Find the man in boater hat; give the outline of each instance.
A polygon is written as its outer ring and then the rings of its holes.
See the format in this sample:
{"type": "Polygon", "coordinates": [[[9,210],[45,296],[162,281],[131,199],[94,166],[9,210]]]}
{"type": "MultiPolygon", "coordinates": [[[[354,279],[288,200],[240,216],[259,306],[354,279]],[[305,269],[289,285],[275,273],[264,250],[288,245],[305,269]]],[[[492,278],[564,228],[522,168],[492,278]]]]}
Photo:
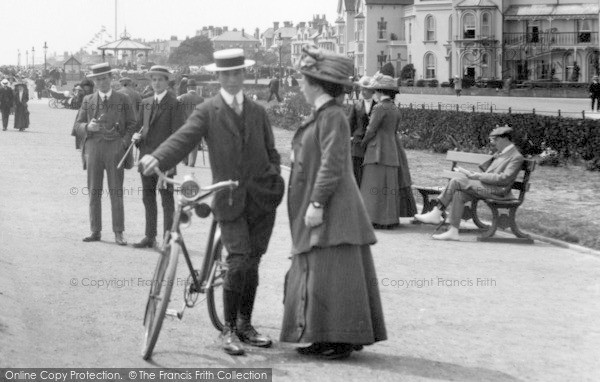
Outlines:
{"type": "Polygon", "coordinates": [[[204,137],[207,144],[210,158],[213,181],[238,180],[240,184],[233,192],[231,199],[228,192],[216,193],[213,202],[213,212],[220,225],[223,243],[229,254],[227,258],[228,270],[224,284],[224,308],[225,326],[221,335],[223,350],[229,355],[241,355],[245,352],[240,340],[252,346],[269,347],[272,343],[270,338],[257,332],[251,324],[251,320],[258,281],[258,270],[261,256],[266,252],[274,224],[276,208],[281,201],[285,186],[280,175],[280,156],[274,146],[273,134],[265,109],[243,94],[245,68],[253,65],[254,61],[245,59],[243,49],[228,49],[214,52],[215,63],[207,66],[207,70],[217,72],[221,88],[219,94],[199,105],[180,129],[149,155],[144,156],[139,163],[146,175],[151,175],[157,166],[163,171],[173,167],[193,150],[204,137]]]}
{"type": "Polygon", "coordinates": [[[101,213],[101,199],[103,194],[103,178],[106,170],[110,198],[111,202],[112,224],[115,235],[115,242],[120,245],[127,245],[123,236],[124,224],[123,189],[124,170],[118,168],[118,163],[125,153],[129,145],[136,126],[136,117],[129,97],[111,89],[112,74],[110,65],[106,62],[91,66],[92,72],[88,77],[94,80],[97,92],[86,96],[76,118],[73,130],[81,140],[82,152],[84,166],[87,170],[87,184],[90,198],[89,207],[91,235],[83,239],[84,242],[100,241],[102,228],[101,213]]]}
{"type": "MultiPolygon", "coordinates": [[[[142,100],[141,111],[138,118],[138,129],[143,128],[141,133],[135,133],[133,139],[140,151],[140,157],[151,153],[183,124],[183,111],[175,95],[167,90],[171,74],[167,67],[156,65],[146,74],[150,77],[154,95],[142,100]]],[[[144,239],[132,246],[138,248],[152,248],[156,247],[157,225],[157,210],[156,193],[159,178],[157,174],[153,173],[148,175],[140,174],[143,188],[143,202],[145,209],[145,216],[146,222],[144,239]]],[[[163,210],[163,233],[171,229],[175,205],[173,193],[173,185],[168,184],[166,188],[160,188],[160,192],[163,210]]],[[[169,170],[168,176],[175,174],[175,164],[169,170]]]]}

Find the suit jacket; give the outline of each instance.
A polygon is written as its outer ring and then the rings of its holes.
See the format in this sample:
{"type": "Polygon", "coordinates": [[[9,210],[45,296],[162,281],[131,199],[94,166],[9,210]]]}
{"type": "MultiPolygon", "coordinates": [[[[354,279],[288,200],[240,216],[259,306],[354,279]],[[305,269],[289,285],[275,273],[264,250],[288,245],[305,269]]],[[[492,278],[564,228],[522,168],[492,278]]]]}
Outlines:
{"type": "Polygon", "coordinates": [[[353,106],[350,115],[350,132],[352,140],[351,149],[351,156],[356,157],[364,157],[364,149],[362,146],[362,142],[374,108],[377,103],[374,98],[368,114],[366,111],[365,100],[362,100],[353,106]]]}
{"type": "Polygon", "coordinates": [[[327,247],[345,244],[361,245],[376,243],[376,238],[354,177],[350,152],[348,119],[341,106],[332,100],[321,107],[298,128],[292,141],[294,157],[288,188],[288,210],[292,240],[292,254],[304,253],[315,247],[327,247]],[[311,200],[323,204],[323,224],[317,227],[309,228],[304,223],[304,217],[311,200]]]}
{"type": "Polygon", "coordinates": [[[129,87],[122,87],[122,88],[118,90],[118,92],[127,95],[130,99],[134,108],[134,113],[137,119],[141,111],[141,107],[142,99],[141,95],[136,91],[133,89],[129,87]]]}
{"type": "Polygon", "coordinates": [[[269,84],[269,88],[271,92],[278,92],[279,88],[279,80],[278,78],[274,78],[270,80],[269,84]]]}
{"type": "Polygon", "coordinates": [[[94,118],[104,113],[107,127],[116,127],[118,134],[121,138],[124,151],[129,146],[136,127],[136,118],[131,101],[128,96],[113,90],[108,100],[108,106],[106,110],[102,109],[99,94],[98,92],[85,96],[76,118],[73,129],[76,135],[81,139],[82,155],[84,162],[84,168],[86,167],[85,158],[85,143],[87,139],[96,135],[100,136],[102,134],[95,132],[87,132],[86,125],[94,118]]]}
{"type": "Polygon", "coordinates": [[[275,148],[273,133],[265,109],[244,95],[243,113],[240,118],[226,103],[219,93],[215,96],[198,106],[180,129],[172,135],[151,154],[158,159],[161,170],[169,169],[184,158],[191,150],[197,146],[202,138],[206,140],[210,158],[213,181],[237,180],[241,183],[233,192],[231,206],[229,202],[229,192],[225,191],[215,194],[213,200],[213,211],[218,221],[231,221],[240,216],[246,208],[246,197],[259,198],[260,189],[252,186],[267,174],[280,174],[280,156],[275,148]]]}
{"type": "Polygon", "coordinates": [[[141,113],[138,118],[138,124],[137,128],[140,129],[143,125],[142,136],[138,146],[140,150],[140,157],[144,155],[152,153],[155,149],[180,127],[182,126],[184,121],[182,108],[179,102],[171,92],[167,92],[153,113],[152,108],[155,97],[149,97],[142,100],[141,113]]]}
{"type": "Polygon", "coordinates": [[[5,111],[11,109],[14,103],[14,98],[13,89],[9,87],[5,87],[1,85],[0,86],[0,108],[5,111]]]}
{"type": "Polygon", "coordinates": [[[189,92],[178,97],[178,98],[182,105],[184,117],[185,121],[191,115],[197,105],[204,102],[204,98],[199,95],[195,92],[189,92]]]}
{"type": "Polygon", "coordinates": [[[400,116],[397,107],[391,99],[383,99],[373,110],[368,127],[362,142],[363,147],[366,147],[363,164],[377,164],[398,167],[399,161],[396,143],[396,130],[399,123],[400,116]]]}
{"type": "Polygon", "coordinates": [[[504,153],[496,155],[491,159],[485,162],[478,167],[485,172],[481,175],[479,180],[483,185],[491,190],[493,194],[500,196],[505,196],[509,194],[512,186],[524,162],[524,158],[514,145],[511,149],[504,153]]]}

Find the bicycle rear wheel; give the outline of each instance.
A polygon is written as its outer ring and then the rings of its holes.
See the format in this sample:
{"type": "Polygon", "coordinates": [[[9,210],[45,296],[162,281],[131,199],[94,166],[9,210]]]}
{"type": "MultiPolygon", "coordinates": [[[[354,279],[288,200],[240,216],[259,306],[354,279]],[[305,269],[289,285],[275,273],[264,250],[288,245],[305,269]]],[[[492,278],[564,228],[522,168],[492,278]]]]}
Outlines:
{"type": "Polygon", "coordinates": [[[223,290],[223,285],[227,267],[226,260],[224,254],[225,254],[221,240],[219,238],[215,244],[212,251],[209,277],[206,291],[207,297],[207,302],[210,319],[216,329],[221,332],[224,326],[223,290]]]}
{"type": "Polygon", "coordinates": [[[170,244],[166,246],[160,257],[155,270],[150,289],[144,320],[144,325],[145,331],[142,352],[143,359],[148,360],[151,356],[159,335],[169,302],[174,282],[179,254],[180,252],[180,245],[173,240],[170,240],[170,244]]]}

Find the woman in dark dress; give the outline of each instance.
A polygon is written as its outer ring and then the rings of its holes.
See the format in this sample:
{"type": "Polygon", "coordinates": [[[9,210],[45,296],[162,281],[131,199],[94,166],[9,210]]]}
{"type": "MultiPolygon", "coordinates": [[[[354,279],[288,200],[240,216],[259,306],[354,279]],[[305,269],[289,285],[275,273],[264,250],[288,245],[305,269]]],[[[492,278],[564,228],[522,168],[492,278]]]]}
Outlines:
{"type": "Polygon", "coordinates": [[[353,72],[352,61],[342,56],[312,47],[304,49],[299,64],[299,70],[304,76],[301,89],[308,103],[314,106],[314,114],[297,129],[292,142],[292,166],[288,194],[288,209],[292,240],[292,263],[285,280],[284,315],[280,340],[284,342],[307,343],[312,345],[296,349],[300,354],[328,359],[344,358],[362,347],[387,338],[374,264],[370,249],[376,239],[354,178],[350,153],[350,137],[348,121],[343,109],[334,99],[343,93],[344,87],[353,85],[349,79],[353,72]]]}
{"type": "Polygon", "coordinates": [[[14,84],[14,106],[15,104],[14,128],[23,131],[29,127],[29,113],[27,103],[29,99],[29,93],[26,84],[20,81],[14,84]]]}

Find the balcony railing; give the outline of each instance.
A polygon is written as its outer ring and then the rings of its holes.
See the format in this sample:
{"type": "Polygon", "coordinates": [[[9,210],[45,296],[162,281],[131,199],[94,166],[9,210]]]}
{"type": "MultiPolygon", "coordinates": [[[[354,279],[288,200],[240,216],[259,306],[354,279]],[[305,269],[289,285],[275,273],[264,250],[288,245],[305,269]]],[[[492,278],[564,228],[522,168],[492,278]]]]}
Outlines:
{"type": "Polygon", "coordinates": [[[542,33],[503,33],[503,40],[506,45],[513,45],[536,44],[547,45],[566,46],[581,45],[585,46],[592,45],[598,46],[598,32],[557,32],[553,33],[547,32],[542,33]]]}

